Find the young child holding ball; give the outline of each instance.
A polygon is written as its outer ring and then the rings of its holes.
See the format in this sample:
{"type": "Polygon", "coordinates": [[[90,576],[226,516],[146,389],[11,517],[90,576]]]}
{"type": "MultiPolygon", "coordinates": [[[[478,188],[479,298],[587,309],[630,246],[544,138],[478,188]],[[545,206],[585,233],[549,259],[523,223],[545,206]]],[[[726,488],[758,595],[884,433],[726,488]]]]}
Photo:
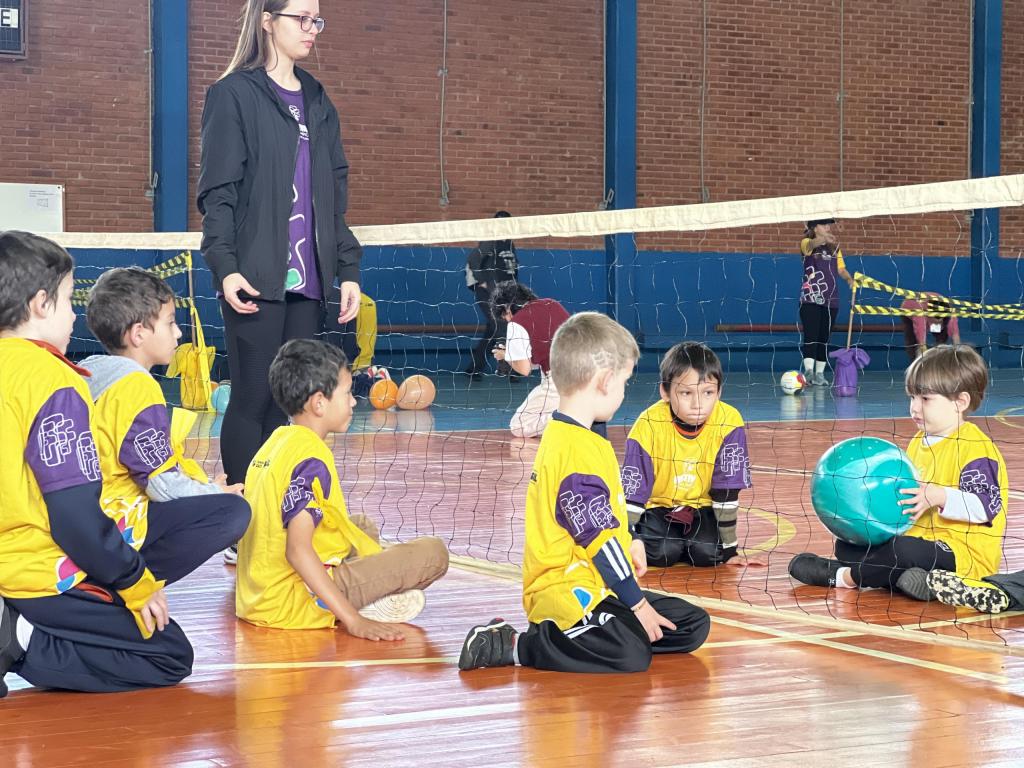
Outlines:
{"type": "Polygon", "coordinates": [[[862,547],[836,539],[834,560],[809,553],[798,554],[789,564],[789,575],[804,584],[842,588],[877,587],[896,589],[919,600],[931,598],[927,572],[939,569],[977,580],[996,572],[1001,557],[1009,490],[1005,462],[990,438],[965,417],[980,406],[988,383],[988,368],[978,353],[969,346],[943,346],[930,349],[912,363],[905,375],[906,390],[910,398],[910,415],[918,429],[906,451],[920,474],[920,485],[902,492],[908,497],[900,502],[913,524],[905,533],[875,547],[862,547]]]}

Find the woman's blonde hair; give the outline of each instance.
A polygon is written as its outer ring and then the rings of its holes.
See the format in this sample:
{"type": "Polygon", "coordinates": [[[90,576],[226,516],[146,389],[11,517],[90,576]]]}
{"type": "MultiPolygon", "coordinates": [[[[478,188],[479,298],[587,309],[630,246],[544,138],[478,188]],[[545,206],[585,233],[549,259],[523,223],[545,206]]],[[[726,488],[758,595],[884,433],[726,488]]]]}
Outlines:
{"type": "Polygon", "coordinates": [[[611,318],[596,312],[582,312],[572,316],[559,327],[554,336],[550,352],[551,377],[558,392],[563,395],[570,395],[587,385],[596,372],[602,369],[620,370],[634,365],[639,358],[639,348],[633,336],[623,327],[611,318]]]}
{"type": "Polygon", "coordinates": [[[231,61],[221,78],[228,76],[236,71],[255,69],[266,65],[270,48],[267,35],[262,26],[264,13],[273,14],[283,12],[288,4],[289,0],[244,0],[240,17],[240,32],[235,51],[231,61]]]}
{"type": "Polygon", "coordinates": [[[967,392],[971,400],[966,413],[974,412],[982,403],[989,379],[987,365],[977,351],[966,345],[944,345],[929,349],[915,359],[906,371],[905,380],[906,391],[911,395],[939,394],[953,400],[962,392],[967,392]]]}

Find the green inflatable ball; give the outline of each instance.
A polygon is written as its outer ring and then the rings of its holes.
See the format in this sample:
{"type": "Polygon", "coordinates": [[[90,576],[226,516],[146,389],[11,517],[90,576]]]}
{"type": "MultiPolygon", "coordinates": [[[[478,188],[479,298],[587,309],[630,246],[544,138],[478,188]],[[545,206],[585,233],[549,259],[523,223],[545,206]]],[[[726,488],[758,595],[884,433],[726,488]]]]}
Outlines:
{"type": "Polygon", "coordinates": [[[857,437],[840,442],[828,450],[818,462],[811,483],[811,497],[813,508],[822,522],[838,539],[860,546],[877,546],[904,532],[912,525],[899,501],[909,498],[900,491],[919,486],[918,473],[906,453],[893,443],[874,437],[857,437]]]}

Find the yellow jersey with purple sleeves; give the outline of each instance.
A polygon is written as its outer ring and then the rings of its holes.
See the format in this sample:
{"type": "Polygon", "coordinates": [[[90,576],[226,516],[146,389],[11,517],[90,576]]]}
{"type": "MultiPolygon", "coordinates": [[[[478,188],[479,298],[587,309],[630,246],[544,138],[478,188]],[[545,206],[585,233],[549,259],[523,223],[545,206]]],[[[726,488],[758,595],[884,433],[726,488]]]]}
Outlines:
{"type": "Polygon", "coordinates": [[[628,527],[617,458],[608,439],[557,414],[544,431],[535,460],[527,493],[523,569],[524,606],[530,622],[554,621],[563,631],[577,623],[606,597],[614,596],[593,560],[601,550],[608,554],[619,578],[634,578],[633,566],[628,557],[632,540],[628,527]],[[613,539],[618,545],[605,548],[613,539]]]}
{"type": "Polygon", "coordinates": [[[18,599],[40,598],[60,594],[78,585],[87,576],[52,539],[45,494],[100,481],[100,468],[90,424],[92,400],[83,377],[51,352],[24,338],[1,338],[0,343],[0,596],[18,599]]]}
{"type": "Polygon", "coordinates": [[[147,372],[139,370],[129,373],[105,390],[94,403],[94,428],[103,478],[101,505],[104,511],[117,525],[126,542],[137,550],[144,544],[148,527],[147,516],[149,501],[145,490],[150,478],[176,465],[171,442],[171,427],[164,395],[157,381],[147,372]]]}
{"type": "Polygon", "coordinates": [[[286,559],[287,528],[296,515],[304,511],[311,515],[316,525],[312,545],[328,572],[351,556],[367,556],[381,551],[380,545],[354,524],[348,516],[331,451],[315,433],[303,426],[289,425],[277,429],[252,459],[245,480],[245,495],[252,508],[252,520],[238,547],[236,598],[236,613],[239,618],[258,625],[287,629],[333,628],[337,618],[308,588],[286,559]]]}
{"type": "Polygon", "coordinates": [[[964,577],[983,578],[998,571],[1002,553],[1008,503],[1009,486],[1005,462],[996,446],[975,424],[966,421],[955,433],[936,442],[927,441],[923,432],[918,432],[907,447],[908,456],[920,472],[921,481],[958,489],[978,497],[988,519],[986,523],[962,522],[941,517],[938,506],[926,511],[905,534],[927,540],[945,542],[955,554],[957,573],[964,577]]]}
{"type": "Polygon", "coordinates": [[[627,438],[622,471],[622,483],[630,510],[639,512],[646,508],[687,506],[696,509],[712,506],[711,490],[739,490],[751,487],[750,463],[743,419],[737,409],[721,401],[716,403],[704,425],[692,436],[679,432],[669,402],[660,401],[647,409],[638,417],[627,438]]]}

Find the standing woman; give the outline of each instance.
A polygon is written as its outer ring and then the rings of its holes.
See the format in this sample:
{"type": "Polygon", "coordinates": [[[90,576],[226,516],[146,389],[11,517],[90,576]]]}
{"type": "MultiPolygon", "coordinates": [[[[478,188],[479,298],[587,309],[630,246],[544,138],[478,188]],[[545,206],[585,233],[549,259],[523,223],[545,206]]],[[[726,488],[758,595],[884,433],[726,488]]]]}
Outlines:
{"type": "Polygon", "coordinates": [[[226,73],[208,89],[202,120],[201,167],[196,201],[203,216],[202,252],[220,292],[232,389],[221,432],[221,456],[229,484],[243,483],[248,465],[260,446],[287,418],[272,400],[268,379],[269,365],[283,343],[294,338],[312,338],[319,328],[324,297],[340,282],[340,323],[358,314],[361,247],[346,223],[348,164],[342,149],[338,113],[321,84],[295,64],[308,56],[324,26],[317,0],[245,0],[236,50],[226,73]]]}
{"type": "Polygon", "coordinates": [[[803,359],[803,372],[807,381],[815,385],[828,385],[824,373],[827,362],[828,344],[838,308],[838,277],[842,277],[852,287],[853,281],[846,269],[842,253],[837,244],[837,240],[831,229],[834,219],[808,221],[805,234],[800,244],[800,251],[803,258],[803,280],[800,296],[799,318],[803,336],[801,348],[803,359]]]}

